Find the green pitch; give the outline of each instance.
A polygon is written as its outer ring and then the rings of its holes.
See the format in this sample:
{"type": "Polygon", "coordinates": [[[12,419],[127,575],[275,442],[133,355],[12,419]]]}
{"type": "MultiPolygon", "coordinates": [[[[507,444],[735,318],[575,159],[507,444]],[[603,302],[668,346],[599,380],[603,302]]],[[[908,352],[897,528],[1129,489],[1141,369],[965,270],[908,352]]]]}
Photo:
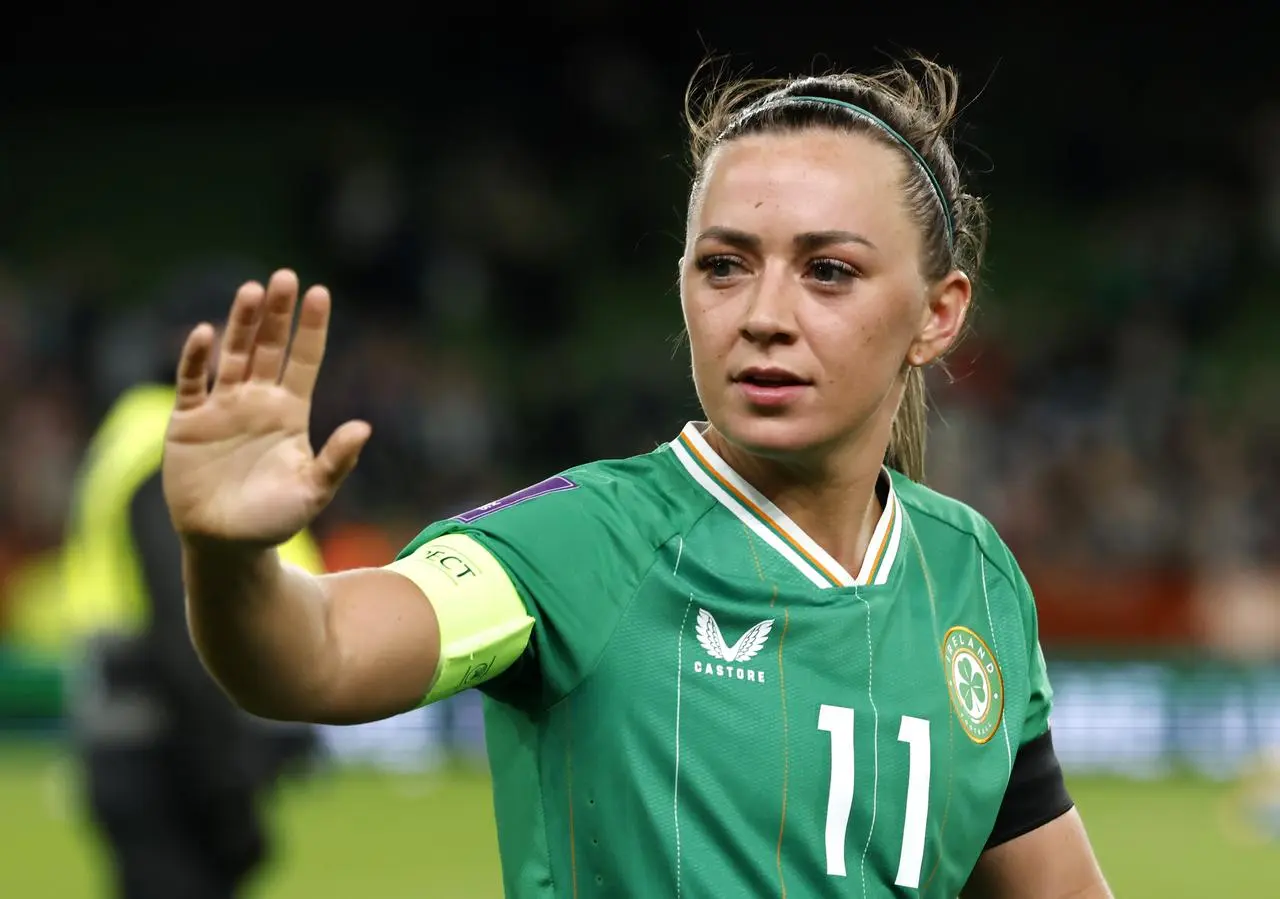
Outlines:
{"type": "MultiPolygon", "coordinates": [[[[273,806],[281,854],[255,890],[254,899],[335,899],[358,896],[398,899],[464,896],[470,899],[497,899],[500,895],[487,779],[474,771],[460,770],[426,776],[390,775],[349,771],[286,787],[273,806]]],[[[1260,895],[1280,881],[1280,844],[1257,840],[1236,813],[1241,787],[1186,779],[1140,782],[1076,779],[1071,784],[1117,896],[1200,899],[1212,895],[1260,895]]],[[[104,898],[100,851],[75,813],[73,783],[65,763],[51,750],[0,748],[0,896],[45,896],[76,899],[104,898]]]]}

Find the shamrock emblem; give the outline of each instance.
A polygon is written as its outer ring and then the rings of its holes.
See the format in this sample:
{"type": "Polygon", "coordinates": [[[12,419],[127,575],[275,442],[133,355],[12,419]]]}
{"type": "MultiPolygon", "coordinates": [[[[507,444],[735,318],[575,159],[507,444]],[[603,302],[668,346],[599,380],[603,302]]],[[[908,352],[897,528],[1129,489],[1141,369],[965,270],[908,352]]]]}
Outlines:
{"type": "Polygon", "coordinates": [[[987,699],[987,689],[984,677],[968,656],[961,656],[957,665],[957,688],[960,698],[969,714],[978,717],[987,699]]]}

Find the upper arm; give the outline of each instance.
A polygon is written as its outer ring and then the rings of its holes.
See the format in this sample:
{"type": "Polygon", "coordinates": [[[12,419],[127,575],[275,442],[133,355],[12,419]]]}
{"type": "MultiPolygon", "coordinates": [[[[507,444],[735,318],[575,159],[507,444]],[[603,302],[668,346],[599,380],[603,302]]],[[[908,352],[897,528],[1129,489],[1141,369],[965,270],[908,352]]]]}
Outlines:
{"type": "Polygon", "coordinates": [[[327,720],[347,722],[387,717],[474,686],[504,700],[548,704],[571,690],[588,672],[609,637],[619,610],[635,591],[638,570],[651,554],[607,480],[582,490],[579,482],[559,475],[469,513],[430,525],[388,566],[320,577],[326,595],[327,625],[339,663],[326,691],[327,720]]]}
{"type": "Polygon", "coordinates": [[[1029,585],[1010,556],[1009,560],[1013,575],[1011,579],[1018,615],[1022,622],[1026,650],[1025,681],[1025,707],[1021,721],[1014,725],[1018,734],[1018,743],[1000,807],[985,848],[990,850],[1038,829],[1067,812],[1073,805],[1054,749],[1050,725],[1053,697],[1043,653],[1040,645],[1036,609],[1029,585]]]}
{"type": "Polygon", "coordinates": [[[494,680],[522,657],[528,646],[533,622],[505,566],[484,545],[465,533],[442,533],[391,563],[386,569],[406,578],[425,595],[434,617],[434,665],[431,683],[419,693],[419,702],[431,702],[494,680]]]}
{"type": "MultiPolygon", "coordinates": [[[[314,717],[317,723],[348,724],[377,720],[405,712],[420,704],[435,675],[439,653],[439,632],[435,613],[424,591],[406,576],[386,569],[364,568],[315,577],[323,593],[325,625],[334,662],[317,705],[321,711],[314,717]]],[[[302,578],[313,577],[298,570],[290,570],[290,575],[302,578]]]]}
{"type": "Polygon", "coordinates": [[[1110,895],[1096,861],[1079,814],[1069,796],[1053,746],[1050,723],[1054,698],[1039,637],[1038,619],[1032,590],[1011,553],[1007,554],[1010,576],[1024,630],[1027,654],[1026,707],[1020,727],[1020,740],[999,813],[985,851],[981,854],[963,894],[966,899],[1105,899],[1110,895]]]}
{"type": "Polygon", "coordinates": [[[1110,899],[1111,895],[1095,857],[1078,811],[1073,809],[1046,824],[982,853],[962,893],[964,899],[1110,899]]]}

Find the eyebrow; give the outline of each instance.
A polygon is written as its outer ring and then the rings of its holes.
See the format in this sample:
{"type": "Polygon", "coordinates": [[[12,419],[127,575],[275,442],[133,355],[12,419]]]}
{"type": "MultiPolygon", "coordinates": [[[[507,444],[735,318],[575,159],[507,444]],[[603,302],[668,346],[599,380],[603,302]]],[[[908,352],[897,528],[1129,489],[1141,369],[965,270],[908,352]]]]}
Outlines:
{"type": "MultiPolygon", "coordinates": [[[[844,243],[856,243],[876,250],[876,245],[868,238],[855,232],[835,229],[800,233],[793,238],[793,242],[798,249],[811,252],[824,247],[844,243]]],[[[714,226],[702,231],[696,240],[715,239],[741,249],[758,252],[762,243],[758,236],[741,230],[720,226],[714,226]]]]}

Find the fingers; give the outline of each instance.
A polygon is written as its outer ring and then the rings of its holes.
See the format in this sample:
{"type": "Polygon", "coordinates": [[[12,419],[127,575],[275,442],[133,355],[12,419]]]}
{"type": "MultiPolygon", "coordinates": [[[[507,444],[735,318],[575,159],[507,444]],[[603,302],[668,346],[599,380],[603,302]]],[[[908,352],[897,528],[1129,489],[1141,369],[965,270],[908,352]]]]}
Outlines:
{"type": "Polygon", "coordinates": [[[190,333],[184,345],[177,372],[177,392],[176,409],[181,410],[195,408],[203,403],[208,393],[209,366],[214,342],[214,328],[207,324],[201,324],[190,333]]]}
{"type": "Polygon", "coordinates": [[[364,421],[354,420],[345,423],[334,432],[316,457],[316,474],[322,486],[332,495],[355,467],[360,453],[371,434],[371,426],[364,421]]]}
{"type": "Polygon", "coordinates": [[[214,389],[227,388],[241,383],[246,377],[250,369],[257,334],[262,316],[265,292],[262,286],[255,282],[248,282],[240,287],[233,303],[226,327],[219,356],[214,389]]]}
{"type": "Polygon", "coordinates": [[[309,289],[303,299],[296,332],[281,379],[281,384],[298,397],[309,400],[312,396],[324,356],[330,319],[331,302],[328,290],[320,285],[309,289]]]}
{"type": "Polygon", "coordinates": [[[256,334],[249,377],[255,380],[276,383],[280,376],[291,334],[298,290],[298,278],[291,270],[283,269],[273,273],[266,289],[263,312],[256,334]]]}

